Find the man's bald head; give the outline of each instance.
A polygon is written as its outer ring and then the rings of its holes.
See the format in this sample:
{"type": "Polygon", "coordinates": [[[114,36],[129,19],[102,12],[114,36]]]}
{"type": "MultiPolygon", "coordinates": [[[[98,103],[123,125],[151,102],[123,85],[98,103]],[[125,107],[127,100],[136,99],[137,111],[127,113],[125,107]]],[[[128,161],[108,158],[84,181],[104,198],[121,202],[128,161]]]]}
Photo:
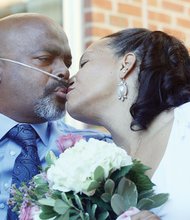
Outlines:
{"type": "Polygon", "coordinates": [[[21,28],[28,25],[28,24],[32,25],[32,24],[36,25],[47,24],[47,23],[51,25],[60,26],[50,18],[44,15],[35,13],[16,13],[18,14],[13,14],[6,17],[0,19],[0,28],[5,28],[6,30],[7,26],[9,30],[13,28],[14,30],[18,28],[21,28]]]}
{"type": "Polygon", "coordinates": [[[64,33],[60,25],[48,17],[40,14],[34,13],[17,13],[0,19],[0,56],[3,56],[2,52],[8,51],[7,52],[7,54],[12,53],[14,53],[13,47],[15,50],[18,49],[21,51],[22,47],[26,47],[29,42],[35,37],[36,41],[39,37],[39,40],[48,35],[52,34],[53,36],[56,32],[56,34],[60,34],[61,37],[64,33]]]}

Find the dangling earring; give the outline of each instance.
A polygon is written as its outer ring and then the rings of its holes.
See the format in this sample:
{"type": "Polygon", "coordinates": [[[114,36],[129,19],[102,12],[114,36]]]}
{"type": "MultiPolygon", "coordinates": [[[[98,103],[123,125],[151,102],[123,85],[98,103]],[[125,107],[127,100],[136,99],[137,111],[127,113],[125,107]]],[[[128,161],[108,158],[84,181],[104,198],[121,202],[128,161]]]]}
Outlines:
{"type": "Polygon", "coordinates": [[[128,88],[127,84],[123,78],[119,84],[118,83],[118,88],[117,92],[118,96],[118,99],[122,101],[122,102],[125,101],[126,98],[127,100],[128,88]]]}

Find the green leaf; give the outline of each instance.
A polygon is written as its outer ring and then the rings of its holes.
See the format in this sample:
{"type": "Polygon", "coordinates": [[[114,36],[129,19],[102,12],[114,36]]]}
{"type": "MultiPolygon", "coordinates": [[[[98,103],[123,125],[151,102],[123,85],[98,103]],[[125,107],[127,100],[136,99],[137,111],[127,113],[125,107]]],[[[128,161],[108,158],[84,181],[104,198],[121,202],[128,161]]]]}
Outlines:
{"type": "Polygon", "coordinates": [[[162,193],[155,195],[149,198],[154,201],[153,207],[150,209],[158,207],[162,205],[168,200],[169,194],[165,193],[162,193]]]}
{"type": "Polygon", "coordinates": [[[59,214],[64,215],[62,214],[66,215],[67,211],[69,210],[70,206],[62,200],[61,199],[57,199],[55,202],[54,208],[55,209],[53,210],[59,214]]]}
{"type": "Polygon", "coordinates": [[[152,188],[151,190],[147,190],[143,191],[140,193],[139,194],[138,198],[139,200],[143,198],[148,198],[154,195],[154,191],[152,188]]]}
{"type": "Polygon", "coordinates": [[[69,210],[65,212],[64,215],[62,215],[56,218],[55,220],[69,220],[70,218],[69,214],[70,216],[69,211],[69,210]]]}
{"type": "Polygon", "coordinates": [[[35,184],[35,185],[39,186],[37,185],[48,185],[47,181],[42,174],[39,174],[35,176],[34,175],[33,180],[35,184]]]}
{"type": "Polygon", "coordinates": [[[67,204],[71,206],[72,206],[72,202],[70,202],[66,194],[67,193],[62,192],[61,195],[62,200],[67,204]]]}
{"type": "Polygon", "coordinates": [[[41,205],[41,208],[42,212],[40,214],[40,219],[49,219],[57,215],[57,214],[53,209],[53,208],[54,207],[41,205]]]}
{"type": "Polygon", "coordinates": [[[104,210],[109,210],[110,208],[110,204],[106,203],[102,200],[101,200],[99,195],[95,196],[89,197],[91,203],[93,204],[97,204],[98,207],[102,207],[100,208],[104,210]]]}
{"type": "Polygon", "coordinates": [[[82,204],[82,203],[79,196],[76,194],[74,195],[75,201],[79,209],[83,211],[84,210],[82,204]]]}
{"type": "Polygon", "coordinates": [[[57,158],[53,152],[54,151],[49,151],[46,156],[45,159],[48,167],[49,167],[53,164],[54,164],[57,159],[57,158]]]}
{"type": "Polygon", "coordinates": [[[111,195],[112,195],[115,187],[115,184],[113,180],[111,179],[107,179],[104,185],[105,194],[106,193],[107,193],[111,195]]]}
{"type": "Polygon", "coordinates": [[[41,219],[47,219],[47,220],[56,216],[55,213],[46,213],[42,212],[42,214],[41,212],[39,216],[40,218],[41,219]]]}
{"type": "Polygon", "coordinates": [[[141,210],[150,210],[153,205],[154,201],[148,198],[144,198],[140,200],[137,205],[137,208],[141,210]]]}
{"type": "Polygon", "coordinates": [[[110,202],[111,198],[112,195],[107,193],[103,193],[101,196],[101,199],[105,202],[107,203],[110,202]]]}
{"type": "MultiPolygon", "coordinates": [[[[122,196],[118,194],[114,194],[111,199],[111,206],[113,210],[117,215],[121,215],[125,210],[126,212],[126,208],[125,202],[122,196]]],[[[130,207],[127,208],[128,210],[130,207]]]]}
{"type": "Polygon", "coordinates": [[[95,169],[94,174],[94,180],[98,182],[102,182],[104,179],[104,169],[100,166],[99,166],[95,169]]]}
{"type": "Polygon", "coordinates": [[[141,163],[140,161],[134,160],[133,163],[134,163],[132,168],[129,172],[127,176],[127,178],[128,178],[135,183],[136,186],[139,193],[143,191],[152,189],[155,184],[152,183],[150,179],[145,173],[146,171],[150,169],[150,168],[141,163]]]}
{"type": "Polygon", "coordinates": [[[70,214],[69,219],[70,220],[79,220],[80,219],[81,220],[78,215],[78,213],[76,214],[71,216],[70,214]]]}
{"type": "Polygon", "coordinates": [[[137,205],[137,209],[138,208],[142,210],[148,210],[158,207],[162,205],[168,200],[169,194],[164,193],[160,193],[160,194],[155,195],[149,198],[144,198],[139,201],[137,205]]]}
{"type": "Polygon", "coordinates": [[[85,204],[86,208],[86,211],[89,215],[89,219],[92,220],[96,219],[95,218],[95,215],[97,207],[97,204],[91,203],[90,201],[86,201],[86,206],[85,204]]]}
{"type": "Polygon", "coordinates": [[[99,186],[100,184],[96,181],[92,181],[88,187],[87,190],[87,192],[89,192],[93,190],[96,190],[99,186]]]}
{"type": "Polygon", "coordinates": [[[130,166],[121,167],[121,169],[115,171],[111,174],[110,179],[111,179],[115,182],[117,182],[117,180],[121,180],[119,179],[127,175],[131,169],[132,169],[133,165],[128,165],[130,166]]]}
{"type": "Polygon", "coordinates": [[[105,220],[109,215],[110,214],[106,211],[103,212],[99,214],[97,219],[100,220],[105,220]]]}
{"type": "Polygon", "coordinates": [[[38,201],[40,205],[51,206],[53,207],[55,204],[55,200],[51,198],[46,198],[48,199],[42,198],[44,199],[41,199],[38,201]]]}
{"type": "Polygon", "coordinates": [[[92,207],[92,216],[96,217],[95,216],[96,210],[97,209],[97,205],[95,204],[93,204],[92,207]]]}
{"type": "Polygon", "coordinates": [[[138,194],[137,189],[135,185],[131,180],[127,179],[124,176],[120,181],[118,185],[117,191],[119,195],[121,195],[123,197],[125,206],[125,210],[129,209],[131,207],[136,207],[137,203],[138,194]]]}
{"type": "MultiPolygon", "coordinates": [[[[79,215],[81,220],[85,220],[90,218],[89,217],[88,213],[85,213],[82,211],[81,210],[79,215]]],[[[78,220],[79,220],[79,219],[78,218],[78,220]]]]}
{"type": "Polygon", "coordinates": [[[38,196],[39,199],[40,196],[44,196],[44,194],[46,194],[48,192],[49,188],[47,184],[41,184],[35,187],[37,188],[34,189],[34,193],[38,196]]]}

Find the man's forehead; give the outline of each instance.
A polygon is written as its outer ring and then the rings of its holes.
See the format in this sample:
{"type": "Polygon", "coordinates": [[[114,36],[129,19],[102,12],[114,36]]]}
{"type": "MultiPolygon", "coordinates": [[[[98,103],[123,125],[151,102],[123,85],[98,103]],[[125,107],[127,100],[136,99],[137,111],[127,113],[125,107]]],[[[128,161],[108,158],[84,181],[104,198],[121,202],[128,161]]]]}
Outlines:
{"type": "Polygon", "coordinates": [[[65,55],[63,54],[70,56],[71,56],[71,53],[69,45],[66,43],[61,45],[53,44],[52,42],[49,44],[44,44],[40,46],[39,44],[38,46],[38,50],[37,48],[36,52],[47,52],[51,54],[58,55],[65,55]]]}

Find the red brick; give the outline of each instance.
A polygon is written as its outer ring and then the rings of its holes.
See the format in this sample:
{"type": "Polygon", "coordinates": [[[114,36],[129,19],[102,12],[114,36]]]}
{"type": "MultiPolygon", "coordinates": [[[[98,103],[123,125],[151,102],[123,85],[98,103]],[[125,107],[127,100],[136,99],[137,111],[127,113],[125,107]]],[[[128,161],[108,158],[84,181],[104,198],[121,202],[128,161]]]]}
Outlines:
{"type": "Polygon", "coordinates": [[[105,21],[105,17],[104,13],[94,12],[88,12],[86,13],[85,14],[85,22],[98,22],[103,23],[105,21]]]}
{"type": "Polygon", "coordinates": [[[155,24],[150,24],[149,22],[148,26],[148,30],[149,29],[153,31],[158,30],[158,26],[155,24]]]}
{"type": "Polygon", "coordinates": [[[85,32],[85,36],[95,36],[102,37],[110,34],[114,32],[111,30],[106,28],[96,27],[93,25],[93,27],[86,28],[85,32]]]}
{"type": "Polygon", "coordinates": [[[167,23],[171,23],[172,18],[170,16],[163,13],[161,13],[149,11],[148,14],[148,19],[151,20],[161,22],[167,23]]]}
{"type": "Polygon", "coordinates": [[[164,26],[163,31],[169,34],[174,36],[183,41],[185,40],[184,37],[184,33],[180,31],[178,31],[175,29],[170,28],[166,27],[165,28],[164,26]]]}
{"type": "Polygon", "coordinates": [[[102,37],[110,34],[114,32],[113,31],[107,28],[95,27],[96,26],[92,27],[92,36],[95,36],[102,37]]]}
{"type": "Polygon", "coordinates": [[[86,12],[84,16],[85,23],[86,22],[91,22],[92,20],[92,12],[86,12]]]}
{"type": "Polygon", "coordinates": [[[126,15],[127,17],[127,15],[142,16],[142,14],[141,7],[138,7],[133,5],[118,3],[118,12],[123,13],[127,14],[126,15]]]}
{"type": "Polygon", "coordinates": [[[158,3],[158,0],[147,0],[147,4],[148,6],[152,6],[157,7],[158,3]]]}
{"type": "Polygon", "coordinates": [[[190,20],[186,19],[184,19],[178,18],[177,21],[177,25],[184,27],[189,29],[190,27],[190,20]]]}
{"type": "Polygon", "coordinates": [[[128,24],[127,18],[123,18],[118,16],[112,16],[114,15],[110,16],[110,24],[116,26],[122,27],[126,27],[128,24]]]}
{"type": "Polygon", "coordinates": [[[91,36],[92,36],[92,27],[89,27],[85,29],[85,35],[86,37],[91,36]]]}
{"type": "Polygon", "coordinates": [[[91,0],[92,4],[92,5],[97,6],[100,8],[108,9],[111,10],[112,8],[112,3],[108,0],[91,0]]]}
{"type": "Polygon", "coordinates": [[[135,27],[143,27],[143,24],[142,19],[132,19],[132,25],[135,27]]]}
{"type": "Polygon", "coordinates": [[[105,17],[104,13],[93,12],[92,15],[92,20],[95,22],[99,22],[103,23],[105,21],[105,17]]]}
{"type": "Polygon", "coordinates": [[[173,2],[165,1],[163,1],[162,4],[163,8],[166,9],[173,11],[171,12],[176,12],[174,11],[179,12],[184,12],[184,6],[182,4],[178,4],[173,2]]]}

